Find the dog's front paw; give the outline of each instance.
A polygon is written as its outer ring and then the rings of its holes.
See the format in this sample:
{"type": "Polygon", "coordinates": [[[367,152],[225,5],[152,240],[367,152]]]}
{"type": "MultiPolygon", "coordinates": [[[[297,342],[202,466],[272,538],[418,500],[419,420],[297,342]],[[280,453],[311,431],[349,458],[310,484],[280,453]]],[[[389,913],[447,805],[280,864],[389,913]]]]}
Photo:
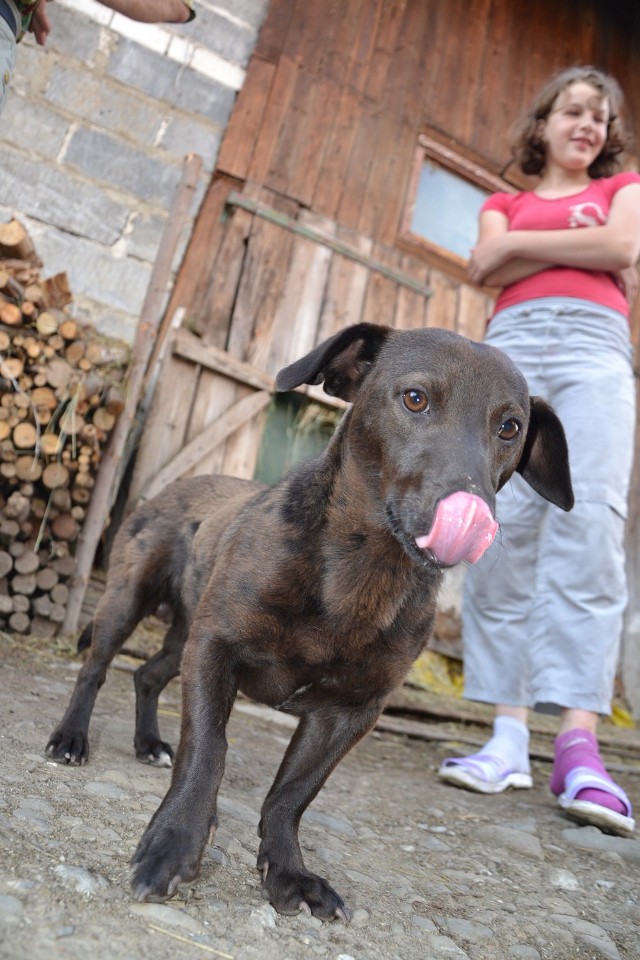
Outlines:
{"type": "Polygon", "coordinates": [[[56,730],[52,735],[45,749],[47,757],[59,763],[65,763],[71,765],[83,765],[89,760],[89,746],[86,734],[80,731],[68,732],[61,730],[56,730]]]}
{"type": "Polygon", "coordinates": [[[174,752],[171,746],[167,743],[151,736],[136,736],[135,743],[136,758],[143,763],[148,763],[160,767],[172,768],[174,752]]]}
{"type": "Polygon", "coordinates": [[[157,827],[152,823],[144,834],[132,859],[131,864],[133,868],[132,887],[137,900],[158,899],[163,900],[172,897],[180,883],[192,881],[197,875],[204,844],[195,843],[193,835],[183,829],[168,827],[157,827]]]}
{"type": "Polygon", "coordinates": [[[303,870],[289,870],[270,862],[264,855],[258,858],[258,868],[262,875],[263,884],[268,894],[272,905],[279,913],[288,914],[305,912],[319,918],[328,920],[339,919],[349,923],[351,917],[350,912],[340,895],[334,890],[326,880],[319,876],[303,870]]]}

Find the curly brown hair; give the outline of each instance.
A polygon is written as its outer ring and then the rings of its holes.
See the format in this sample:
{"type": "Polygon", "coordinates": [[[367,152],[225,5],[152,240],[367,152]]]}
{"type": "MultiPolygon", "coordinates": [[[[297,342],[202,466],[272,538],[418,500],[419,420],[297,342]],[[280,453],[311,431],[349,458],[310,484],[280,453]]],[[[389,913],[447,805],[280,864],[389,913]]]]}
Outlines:
{"type": "Polygon", "coordinates": [[[558,72],[548,81],[535,98],[529,110],[519,123],[512,145],[513,159],[522,172],[528,175],[542,175],[546,162],[546,148],[541,131],[541,122],[548,118],[559,95],[570,85],[576,83],[589,83],[608,100],[610,109],[606,142],[601,152],[587,170],[593,179],[613,175],[620,167],[620,156],[628,146],[628,137],[619,114],[623,105],[623,96],[620,86],[613,77],[592,66],[574,66],[558,72]]]}

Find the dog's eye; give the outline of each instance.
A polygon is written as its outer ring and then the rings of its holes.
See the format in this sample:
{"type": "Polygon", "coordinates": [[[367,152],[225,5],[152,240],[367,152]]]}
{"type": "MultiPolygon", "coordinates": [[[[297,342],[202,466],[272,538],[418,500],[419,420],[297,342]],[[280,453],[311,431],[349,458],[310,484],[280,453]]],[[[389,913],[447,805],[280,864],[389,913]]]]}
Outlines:
{"type": "Polygon", "coordinates": [[[520,424],[515,419],[508,419],[503,422],[498,432],[498,436],[502,439],[507,441],[512,440],[520,433],[520,424]]]}
{"type": "Polygon", "coordinates": [[[415,388],[407,389],[403,394],[403,402],[405,407],[412,413],[423,413],[429,411],[429,402],[428,398],[424,392],[415,388]]]}

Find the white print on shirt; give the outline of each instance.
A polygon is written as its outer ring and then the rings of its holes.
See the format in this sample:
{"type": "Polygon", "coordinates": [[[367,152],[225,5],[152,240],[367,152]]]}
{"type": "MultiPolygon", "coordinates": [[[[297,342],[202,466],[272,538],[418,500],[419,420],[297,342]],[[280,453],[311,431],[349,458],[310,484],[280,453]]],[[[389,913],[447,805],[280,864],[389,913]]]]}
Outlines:
{"type": "Polygon", "coordinates": [[[568,223],[571,228],[583,226],[596,226],[606,224],[607,218],[599,204],[594,202],[586,202],[569,207],[569,218],[568,223]]]}

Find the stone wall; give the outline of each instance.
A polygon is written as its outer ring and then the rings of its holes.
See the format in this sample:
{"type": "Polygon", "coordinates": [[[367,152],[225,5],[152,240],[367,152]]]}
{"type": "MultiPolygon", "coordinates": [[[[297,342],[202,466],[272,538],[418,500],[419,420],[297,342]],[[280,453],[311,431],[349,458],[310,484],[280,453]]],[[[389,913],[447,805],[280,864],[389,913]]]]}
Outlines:
{"type": "Polygon", "coordinates": [[[30,34],[19,44],[16,68],[0,126],[0,221],[18,218],[28,229],[43,263],[43,277],[66,270],[74,296],[75,316],[108,334],[131,343],[160,239],[181,175],[184,155],[195,152],[203,159],[203,169],[182,242],[183,250],[214,165],[219,145],[268,5],[268,0],[196,0],[197,19],[185,25],[151,25],[132,22],[92,0],[55,0],[46,7],[53,28],[45,47],[38,47],[30,34]]]}

